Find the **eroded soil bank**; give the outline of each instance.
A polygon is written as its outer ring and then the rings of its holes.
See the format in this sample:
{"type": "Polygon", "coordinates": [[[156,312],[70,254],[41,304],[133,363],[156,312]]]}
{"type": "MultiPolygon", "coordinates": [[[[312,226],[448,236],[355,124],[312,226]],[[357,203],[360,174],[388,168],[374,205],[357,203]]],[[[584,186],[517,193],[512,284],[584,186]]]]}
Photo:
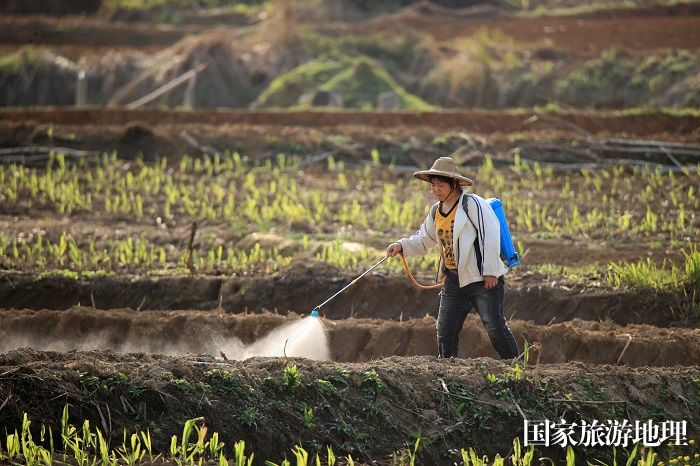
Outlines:
{"type": "MultiPolygon", "coordinates": [[[[221,314],[215,311],[136,311],[129,309],[98,310],[86,307],[76,307],[63,311],[40,310],[0,311],[0,353],[27,346],[39,350],[65,351],[110,350],[122,353],[140,352],[176,355],[204,353],[238,360],[256,356],[302,356],[317,359],[325,358],[329,354],[331,360],[343,362],[364,362],[392,356],[436,355],[435,317],[398,321],[356,318],[337,320],[322,319],[326,335],[312,332],[300,321],[313,318],[269,313],[255,314],[221,314]]],[[[559,324],[543,325],[516,319],[509,323],[522,350],[526,341],[530,344],[529,357],[530,362],[553,363],[576,361],[597,364],[617,364],[635,367],[650,366],[700,366],[700,329],[660,328],[644,325],[630,325],[623,327],[610,323],[575,320],[559,324]]],[[[459,356],[464,358],[497,357],[477,316],[470,315],[463,328],[459,356]]]]}
{"type": "MultiPolygon", "coordinates": [[[[700,367],[635,369],[621,366],[572,364],[539,365],[519,373],[506,364],[489,358],[442,360],[432,357],[392,357],[364,363],[316,362],[304,359],[255,358],[240,362],[216,360],[210,357],[191,355],[176,357],[138,353],[123,355],[107,351],[54,353],[19,350],[0,355],[0,396],[5,402],[0,414],[0,429],[15,430],[25,411],[37,426],[43,422],[58,432],[62,407],[68,403],[71,422],[78,424],[85,419],[104,430],[119,445],[123,428],[133,431],[149,428],[157,451],[166,450],[171,435],[181,433],[184,420],[202,415],[210,430],[219,432],[227,445],[244,438],[257,459],[280,461],[295,443],[314,451],[330,444],[337,454],[350,453],[368,463],[385,464],[392,453],[422,437],[424,446],[418,452],[419,464],[449,464],[459,459],[459,448],[476,447],[481,454],[508,453],[515,437],[522,437],[523,415],[530,419],[605,420],[685,420],[688,424],[688,438],[697,438],[700,421],[700,367]],[[311,409],[314,417],[306,423],[301,419],[305,409],[311,409]],[[290,377],[290,365],[296,365],[296,376],[290,377]]],[[[586,449],[575,447],[577,462],[598,458],[611,460],[612,448],[586,449]]],[[[537,451],[538,456],[562,457],[565,450],[558,447],[537,451]]]]}
{"type": "MultiPolygon", "coordinates": [[[[531,122],[525,121],[531,114],[505,111],[458,111],[452,110],[413,112],[315,111],[218,111],[204,110],[181,112],[153,109],[98,109],[71,109],[51,108],[35,109],[3,109],[4,120],[17,122],[52,123],[59,121],[63,124],[88,126],[103,125],[125,125],[136,121],[143,124],[162,125],[195,124],[220,126],[227,125],[301,126],[302,127],[361,126],[373,128],[400,127],[429,127],[445,129],[460,129],[467,128],[480,132],[507,132],[526,131],[532,129],[531,122]]],[[[700,117],[689,115],[676,116],[657,113],[628,115],[590,111],[586,112],[564,113],[557,115],[560,120],[568,121],[590,132],[623,133],[630,130],[639,135],[654,133],[694,134],[700,117]]],[[[545,127],[561,128],[561,122],[545,122],[545,127]]]]}
{"type": "MultiPolygon", "coordinates": [[[[114,276],[75,279],[59,276],[45,276],[6,272],[0,275],[0,309],[66,309],[81,304],[103,309],[128,308],[143,310],[206,310],[221,309],[225,313],[238,313],[270,311],[282,314],[294,313],[305,315],[357,277],[330,267],[323,268],[302,266],[291,268],[283,273],[261,276],[217,277],[198,277],[182,276],[172,277],[114,276]]],[[[549,324],[578,319],[601,321],[607,320],[622,325],[634,323],[666,327],[677,326],[697,328],[700,316],[684,311],[688,305],[682,295],[644,290],[616,291],[602,287],[578,285],[569,287],[546,281],[541,277],[516,275],[506,283],[506,312],[509,317],[531,321],[536,324],[549,324]]],[[[400,320],[437,315],[439,298],[437,290],[421,290],[414,287],[404,275],[378,273],[367,276],[322,308],[322,315],[333,320],[355,317],[400,320]]]]}

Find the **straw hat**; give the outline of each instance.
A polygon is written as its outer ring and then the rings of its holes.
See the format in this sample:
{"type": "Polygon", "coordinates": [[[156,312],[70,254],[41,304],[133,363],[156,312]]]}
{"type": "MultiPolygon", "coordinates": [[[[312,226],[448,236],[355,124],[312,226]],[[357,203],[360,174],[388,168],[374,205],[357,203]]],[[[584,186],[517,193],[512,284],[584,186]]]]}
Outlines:
{"type": "Polygon", "coordinates": [[[431,176],[441,176],[453,178],[458,180],[461,186],[472,186],[474,182],[470,179],[461,175],[458,167],[455,161],[450,157],[439,157],[433,164],[429,170],[418,171],[412,174],[418,179],[429,182],[431,176]]]}

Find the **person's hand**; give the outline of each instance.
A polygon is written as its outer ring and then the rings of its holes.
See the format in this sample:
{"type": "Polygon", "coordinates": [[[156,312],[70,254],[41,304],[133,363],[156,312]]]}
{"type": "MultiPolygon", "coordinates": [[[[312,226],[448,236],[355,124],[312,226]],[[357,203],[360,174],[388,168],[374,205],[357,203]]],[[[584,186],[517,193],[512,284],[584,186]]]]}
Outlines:
{"type": "Polygon", "coordinates": [[[498,283],[498,278],[494,276],[484,276],[484,285],[486,289],[491,289],[496,287],[498,283]]]}
{"type": "Polygon", "coordinates": [[[402,252],[402,247],[400,243],[396,242],[391,244],[387,247],[386,253],[388,257],[392,257],[402,252]]]}

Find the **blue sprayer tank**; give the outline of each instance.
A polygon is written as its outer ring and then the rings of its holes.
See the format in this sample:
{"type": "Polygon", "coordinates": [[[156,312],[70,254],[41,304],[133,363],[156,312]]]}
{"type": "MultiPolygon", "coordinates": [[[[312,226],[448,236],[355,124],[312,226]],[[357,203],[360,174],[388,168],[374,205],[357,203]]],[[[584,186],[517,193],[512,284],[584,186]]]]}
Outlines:
{"type": "Polygon", "coordinates": [[[506,217],[503,209],[503,205],[500,199],[496,198],[489,198],[487,201],[497,216],[500,226],[500,238],[501,254],[510,269],[514,268],[520,264],[519,254],[515,249],[509,229],[506,217]]]}

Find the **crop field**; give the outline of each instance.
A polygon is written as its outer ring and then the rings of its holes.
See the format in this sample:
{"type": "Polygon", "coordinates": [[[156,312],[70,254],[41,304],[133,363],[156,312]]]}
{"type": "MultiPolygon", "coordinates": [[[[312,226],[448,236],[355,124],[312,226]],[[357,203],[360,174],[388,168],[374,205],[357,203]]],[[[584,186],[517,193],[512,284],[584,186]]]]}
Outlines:
{"type": "MultiPolygon", "coordinates": [[[[234,150],[198,155],[120,157],[118,152],[72,157],[56,149],[40,163],[8,163],[1,166],[3,303],[0,349],[3,354],[3,422],[14,429],[23,413],[58,430],[64,405],[76,419],[88,419],[119,446],[123,427],[137,436],[122,446],[124,456],[148,433],[156,451],[177,462],[195,453],[180,444],[171,455],[169,438],[193,418],[193,439],[204,434],[204,425],[228,444],[274,461],[317,452],[328,462],[327,445],[341,460],[410,462],[413,454],[424,462],[463,461],[459,448],[476,448],[478,455],[512,455],[513,441],[522,438],[522,418],[515,405],[529,417],[683,419],[696,426],[700,354],[698,285],[700,255],[697,249],[699,165],[678,167],[649,163],[554,163],[513,152],[510,162],[490,153],[467,165],[478,194],[502,198],[524,264],[508,274],[507,314],[519,345],[527,350],[529,363],[518,371],[488,358],[496,356],[477,318],[470,316],[463,329],[459,363],[434,359],[437,292],[413,289],[398,259],[392,259],[322,309],[323,335],[306,325],[308,312],[381,257],[387,244],[417,228],[432,202],[422,183],[412,179],[399,155],[373,148],[364,159],[329,150],[250,156],[234,150]],[[483,441],[483,428],[507,433],[507,440],[483,441]],[[289,381],[292,366],[299,381],[289,381]]],[[[436,256],[409,258],[410,267],[424,284],[433,281],[436,256]]],[[[578,457],[611,460],[609,449],[581,449],[578,457]]],[[[77,447],[98,454],[98,436],[92,448],[81,439],[77,447]]],[[[567,449],[557,448],[537,455],[563,456],[567,449]]],[[[212,443],[197,455],[218,456],[212,443]]],[[[68,131],[95,131],[75,124],[68,131]]],[[[320,128],[320,132],[334,135],[339,128],[320,128]]]]}
{"type": "MultiPolygon", "coordinates": [[[[586,6],[566,1],[412,2],[224,1],[104,0],[0,5],[0,276],[0,465],[539,465],[700,465],[700,168],[699,3],[598,1],[586,6]],[[505,313],[522,355],[520,362],[500,361],[474,311],[463,322],[458,358],[437,359],[436,324],[440,290],[414,287],[396,256],[354,281],[386,254],[387,245],[416,231],[435,202],[427,184],[411,176],[444,154],[454,156],[476,195],[501,198],[521,264],[507,273],[505,313]],[[202,68],[196,79],[144,105],[136,100],[190,70],[202,68]],[[396,95],[398,107],[379,108],[378,93],[396,95]],[[88,87],[78,91],[81,69],[88,87]],[[337,100],[319,105],[319,95],[337,100]]],[[[419,283],[435,284],[438,253],[406,259],[419,283]]]]}

